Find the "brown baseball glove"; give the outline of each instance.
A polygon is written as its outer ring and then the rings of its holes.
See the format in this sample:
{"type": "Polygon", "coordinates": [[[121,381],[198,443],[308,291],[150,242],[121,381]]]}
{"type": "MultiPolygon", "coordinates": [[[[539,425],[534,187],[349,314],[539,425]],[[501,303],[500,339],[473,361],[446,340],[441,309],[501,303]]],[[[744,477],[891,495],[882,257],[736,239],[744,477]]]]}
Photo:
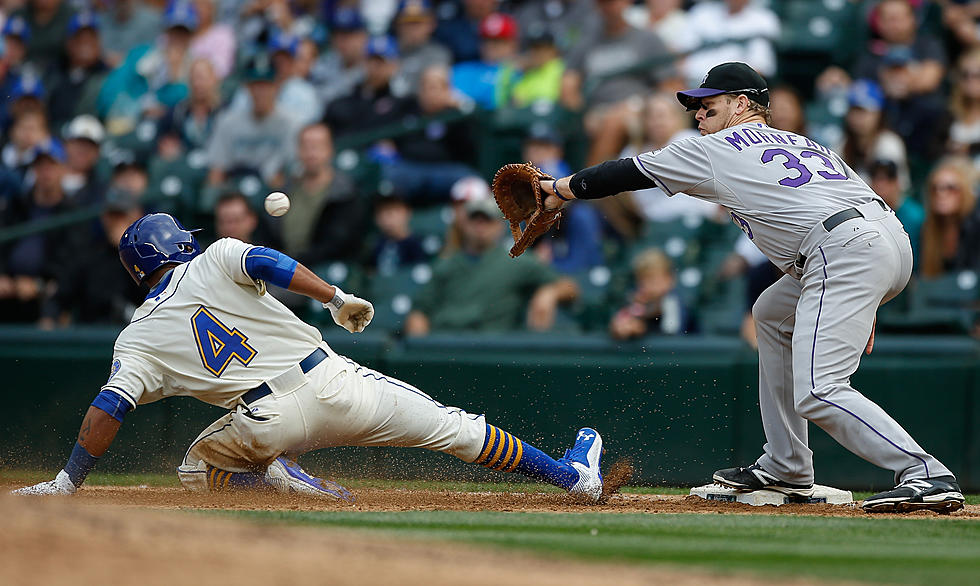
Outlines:
{"type": "Polygon", "coordinates": [[[561,209],[549,210],[544,208],[545,193],[541,191],[540,180],[555,180],[528,162],[519,164],[508,164],[499,169],[493,178],[492,190],[497,204],[509,222],[514,242],[510,252],[511,257],[519,256],[554,224],[560,220],[561,209]],[[523,231],[521,227],[522,221],[524,225],[523,231]]]}

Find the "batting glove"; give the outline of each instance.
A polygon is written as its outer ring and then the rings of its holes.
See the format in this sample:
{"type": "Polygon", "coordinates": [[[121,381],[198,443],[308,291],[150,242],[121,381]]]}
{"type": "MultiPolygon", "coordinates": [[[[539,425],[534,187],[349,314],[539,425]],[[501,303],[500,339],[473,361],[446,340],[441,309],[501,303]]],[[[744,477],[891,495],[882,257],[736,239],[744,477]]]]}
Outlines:
{"type": "Polygon", "coordinates": [[[57,475],[55,479],[19,489],[11,491],[12,494],[23,495],[70,495],[76,493],[76,488],[65,471],[61,470],[57,475]]]}
{"type": "Polygon", "coordinates": [[[361,332],[369,325],[374,315],[374,308],[370,302],[355,296],[343,292],[340,288],[335,286],[336,292],[334,297],[322,306],[329,311],[335,323],[353,333],[361,332]]]}

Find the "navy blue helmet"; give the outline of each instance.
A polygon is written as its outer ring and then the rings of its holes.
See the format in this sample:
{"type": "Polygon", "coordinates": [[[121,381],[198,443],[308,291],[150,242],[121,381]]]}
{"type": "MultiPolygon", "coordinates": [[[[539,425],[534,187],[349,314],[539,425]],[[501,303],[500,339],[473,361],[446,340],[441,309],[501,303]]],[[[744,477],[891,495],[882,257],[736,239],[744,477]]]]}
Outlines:
{"type": "Polygon", "coordinates": [[[201,253],[200,247],[193,234],[196,230],[186,230],[175,218],[165,213],[154,213],[146,215],[129,226],[121,237],[119,249],[120,260],[135,281],[142,284],[148,276],[165,264],[172,263],[185,263],[201,253]]]}

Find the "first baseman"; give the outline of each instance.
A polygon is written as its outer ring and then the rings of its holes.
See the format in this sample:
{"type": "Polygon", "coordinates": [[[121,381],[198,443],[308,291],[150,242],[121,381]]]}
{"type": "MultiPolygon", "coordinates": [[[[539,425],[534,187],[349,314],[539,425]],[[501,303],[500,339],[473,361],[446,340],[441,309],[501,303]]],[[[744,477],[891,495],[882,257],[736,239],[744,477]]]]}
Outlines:
{"type": "Polygon", "coordinates": [[[278,251],[226,238],[201,251],[194,235],[168,214],[150,214],[133,223],[121,237],[120,260],[135,280],[150,287],[146,299],[116,340],[110,377],[88,410],[69,460],[56,479],[14,491],[22,494],[73,494],[114,439],[126,413],[140,405],[177,395],[190,396],[228,410],[190,445],[177,472],[184,488],[194,491],[268,487],[280,491],[352,500],[351,494],[340,485],[310,476],[293,460],[300,454],[320,448],[345,445],[419,447],[449,453],[467,462],[548,482],[594,502],[602,496],[601,437],[591,428],[580,429],[573,448],[557,461],[521,439],[459,408],[444,406],[413,386],[366,367],[334,352],[323,340],[318,329],[303,322],[264,290],[267,282],[321,301],[337,324],[352,332],[361,332],[373,318],[372,304],[326,283],[301,264],[278,251]]]}
{"type": "Polygon", "coordinates": [[[626,191],[658,187],[669,195],[682,193],[727,207],[734,222],[785,275],[761,295],[752,309],[758,332],[760,371],[760,407],[766,439],[763,455],[751,466],[715,471],[713,481],[741,490],[769,489],[800,496],[812,495],[814,476],[812,454],[807,441],[807,420],[817,424],[850,451],[879,466],[894,471],[897,487],[864,500],[866,511],[958,510],[965,500],[951,471],[924,449],[880,407],[850,386],[850,377],[857,369],[863,351],[872,351],[876,309],[902,291],[911,276],[912,256],[909,238],[894,213],[837,154],[806,137],[769,127],[769,93],[765,80],[745,63],[731,62],[712,67],[699,88],[678,92],[678,100],[695,115],[701,136],[673,143],[660,150],[601,164],[553,182],[542,182],[548,208],[558,208],[571,199],[596,199],[626,191]]]}

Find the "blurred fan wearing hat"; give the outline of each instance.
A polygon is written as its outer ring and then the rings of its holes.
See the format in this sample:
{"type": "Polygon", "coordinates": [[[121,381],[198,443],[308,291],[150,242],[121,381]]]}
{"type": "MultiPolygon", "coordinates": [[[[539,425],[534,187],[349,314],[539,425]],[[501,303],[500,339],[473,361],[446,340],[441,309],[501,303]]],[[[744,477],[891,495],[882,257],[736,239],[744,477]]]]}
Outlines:
{"type": "MultiPolygon", "coordinates": [[[[249,63],[250,67],[260,62],[269,64],[269,69],[261,74],[254,70],[245,72],[246,81],[257,75],[264,79],[271,75],[270,81],[274,82],[276,89],[275,105],[278,109],[292,116],[300,126],[315,122],[321,118],[322,107],[315,88],[310,82],[296,75],[296,56],[300,43],[299,37],[280,31],[274,31],[269,38],[266,52],[249,63]]],[[[255,90],[248,83],[248,89],[240,88],[236,93],[228,109],[244,112],[252,109],[251,93],[255,90]]]]}
{"type": "Polygon", "coordinates": [[[348,95],[336,99],[328,106],[323,120],[337,137],[350,133],[400,122],[412,102],[392,83],[400,65],[398,46],[394,38],[387,36],[376,36],[368,39],[365,47],[366,61],[364,67],[365,75],[363,81],[348,95]]]}
{"type": "Polygon", "coordinates": [[[436,28],[436,19],[429,0],[400,0],[394,23],[394,27],[401,57],[401,67],[393,83],[404,85],[405,94],[417,93],[419,80],[422,71],[432,65],[450,66],[452,62],[452,55],[449,50],[431,39],[436,28]]]}
{"type": "Polygon", "coordinates": [[[101,37],[103,49],[103,57],[108,65],[113,68],[121,64],[127,53],[135,47],[157,37],[162,29],[162,15],[157,6],[151,7],[143,0],[115,0],[103,4],[104,8],[100,11],[101,21],[101,37]]]}
{"type": "Polygon", "coordinates": [[[80,114],[94,112],[96,108],[96,101],[101,87],[109,72],[109,68],[101,58],[102,51],[100,39],[100,19],[94,12],[79,12],[72,16],[68,26],[64,45],[65,65],[54,70],[50,75],[50,88],[48,106],[52,127],[59,128],[80,114]]]}
{"type": "Polygon", "coordinates": [[[524,68],[519,79],[511,86],[503,99],[504,103],[519,108],[542,102],[556,104],[560,96],[561,80],[565,70],[565,65],[551,32],[541,24],[532,25],[526,36],[527,49],[524,58],[524,68]]]}
{"type": "Polygon", "coordinates": [[[850,166],[866,181],[870,182],[872,178],[871,169],[872,163],[885,160],[892,161],[897,165],[897,175],[901,189],[908,189],[909,181],[906,147],[900,136],[888,128],[884,112],[886,97],[880,86],[874,81],[866,79],[858,79],[853,82],[848,91],[848,100],[849,108],[844,120],[843,140],[838,149],[846,163],[850,166]]]}
{"type": "Polygon", "coordinates": [[[64,129],[62,135],[65,145],[67,172],[62,183],[74,203],[84,205],[95,203],[102,199],[106,183],[98,174],[96,169],[100,153],[100,147],[105,135],[102,125],[96,118],[88,114],[83,114],[72,120],[64,129]]]}
{"type": "Polygon", "coordinates": [[[359,11],[355,8],[341,7],[336,10],[328,21],[330,47],[320,57],[314,65],[311,72],[311,79],[325,108],[336,98],[352,94],[356,86],[362,82],[364,77],[364,67],[367,58],[366,47],[369,36],[359,11]]]}
{"type": "Polygon", "coordinates": [[[383,192],[379,192],[374,200],[374,223],[378,234],[368,257],[368,266],[383,275],[390,275],[400,268],[412,266],[428,260],[429,256],[424,250],[422,240],[418,235],[412,233],[410,224],[412,209],[397,188],[393,186],[383,192]]]}
{"type": "Polygon", "coordinates": [[[518,73],[515,64],[518,55],[519,43],[517,22],[512,16],[502,13],[491,13],[479,23],[480,49],[480,60],[460,63],[454,66],[452,76],[454,87],[485,109],[494,109],[506,103],[506,98],[513,83],[517,81],[518,73]]]}
{"type": "Polygon", "coordinates": [[[23,16],[14,13],[5,21],[0,34],[3,38],[4,59],[8,68],[8,73],[19,74],[21,66],[26,62],[27,48],[31,37],[30,28],[23,16]]]}
{"type": "Polygon", "coordinates": [[[97,113],[105,122],[107,133],[113,137],[132,132],[144,116],[158,119],[187,96],[189,71],[193,60],[190,51],[190,44],[199,23],[199,17],[190,0],[171,0],[164,13],[163,22],[165,28],[162,35],[156,39],[149,39],[130,50],[122,64],[108,75],[102,86],[97,102],[97,113]]]}
{"type": "Polygon", "coordinates": [[[243,79],[246,84],[251,104],[250,108],[230,108],[219,115],[207,146],[207,154],[210,167],[207,183],[213,187],[221,186],[230,175],[258,175],[269,187],[281,187],[285,179],[285,171],[295,152],[295,141],[300,125],[296,118],[277,105],[278,91],[271,59],[267,54],[259,54],[248,62],[244,69],[243,79]]]}
{"type": "Polygon", "coordinates": [[[869,184],[873,191],[882,198],[895,213],[901,222],[910,239],[914,256],[913,266],[918,266],[917,262],[920,245],[920,237],[926,213],[922,204],[912,197],[908,197],[907,183],[903,183],[902,168],[894,160],[884,159],[877,159],[872,162],[868,171],[869,177],[869,184]]]}

